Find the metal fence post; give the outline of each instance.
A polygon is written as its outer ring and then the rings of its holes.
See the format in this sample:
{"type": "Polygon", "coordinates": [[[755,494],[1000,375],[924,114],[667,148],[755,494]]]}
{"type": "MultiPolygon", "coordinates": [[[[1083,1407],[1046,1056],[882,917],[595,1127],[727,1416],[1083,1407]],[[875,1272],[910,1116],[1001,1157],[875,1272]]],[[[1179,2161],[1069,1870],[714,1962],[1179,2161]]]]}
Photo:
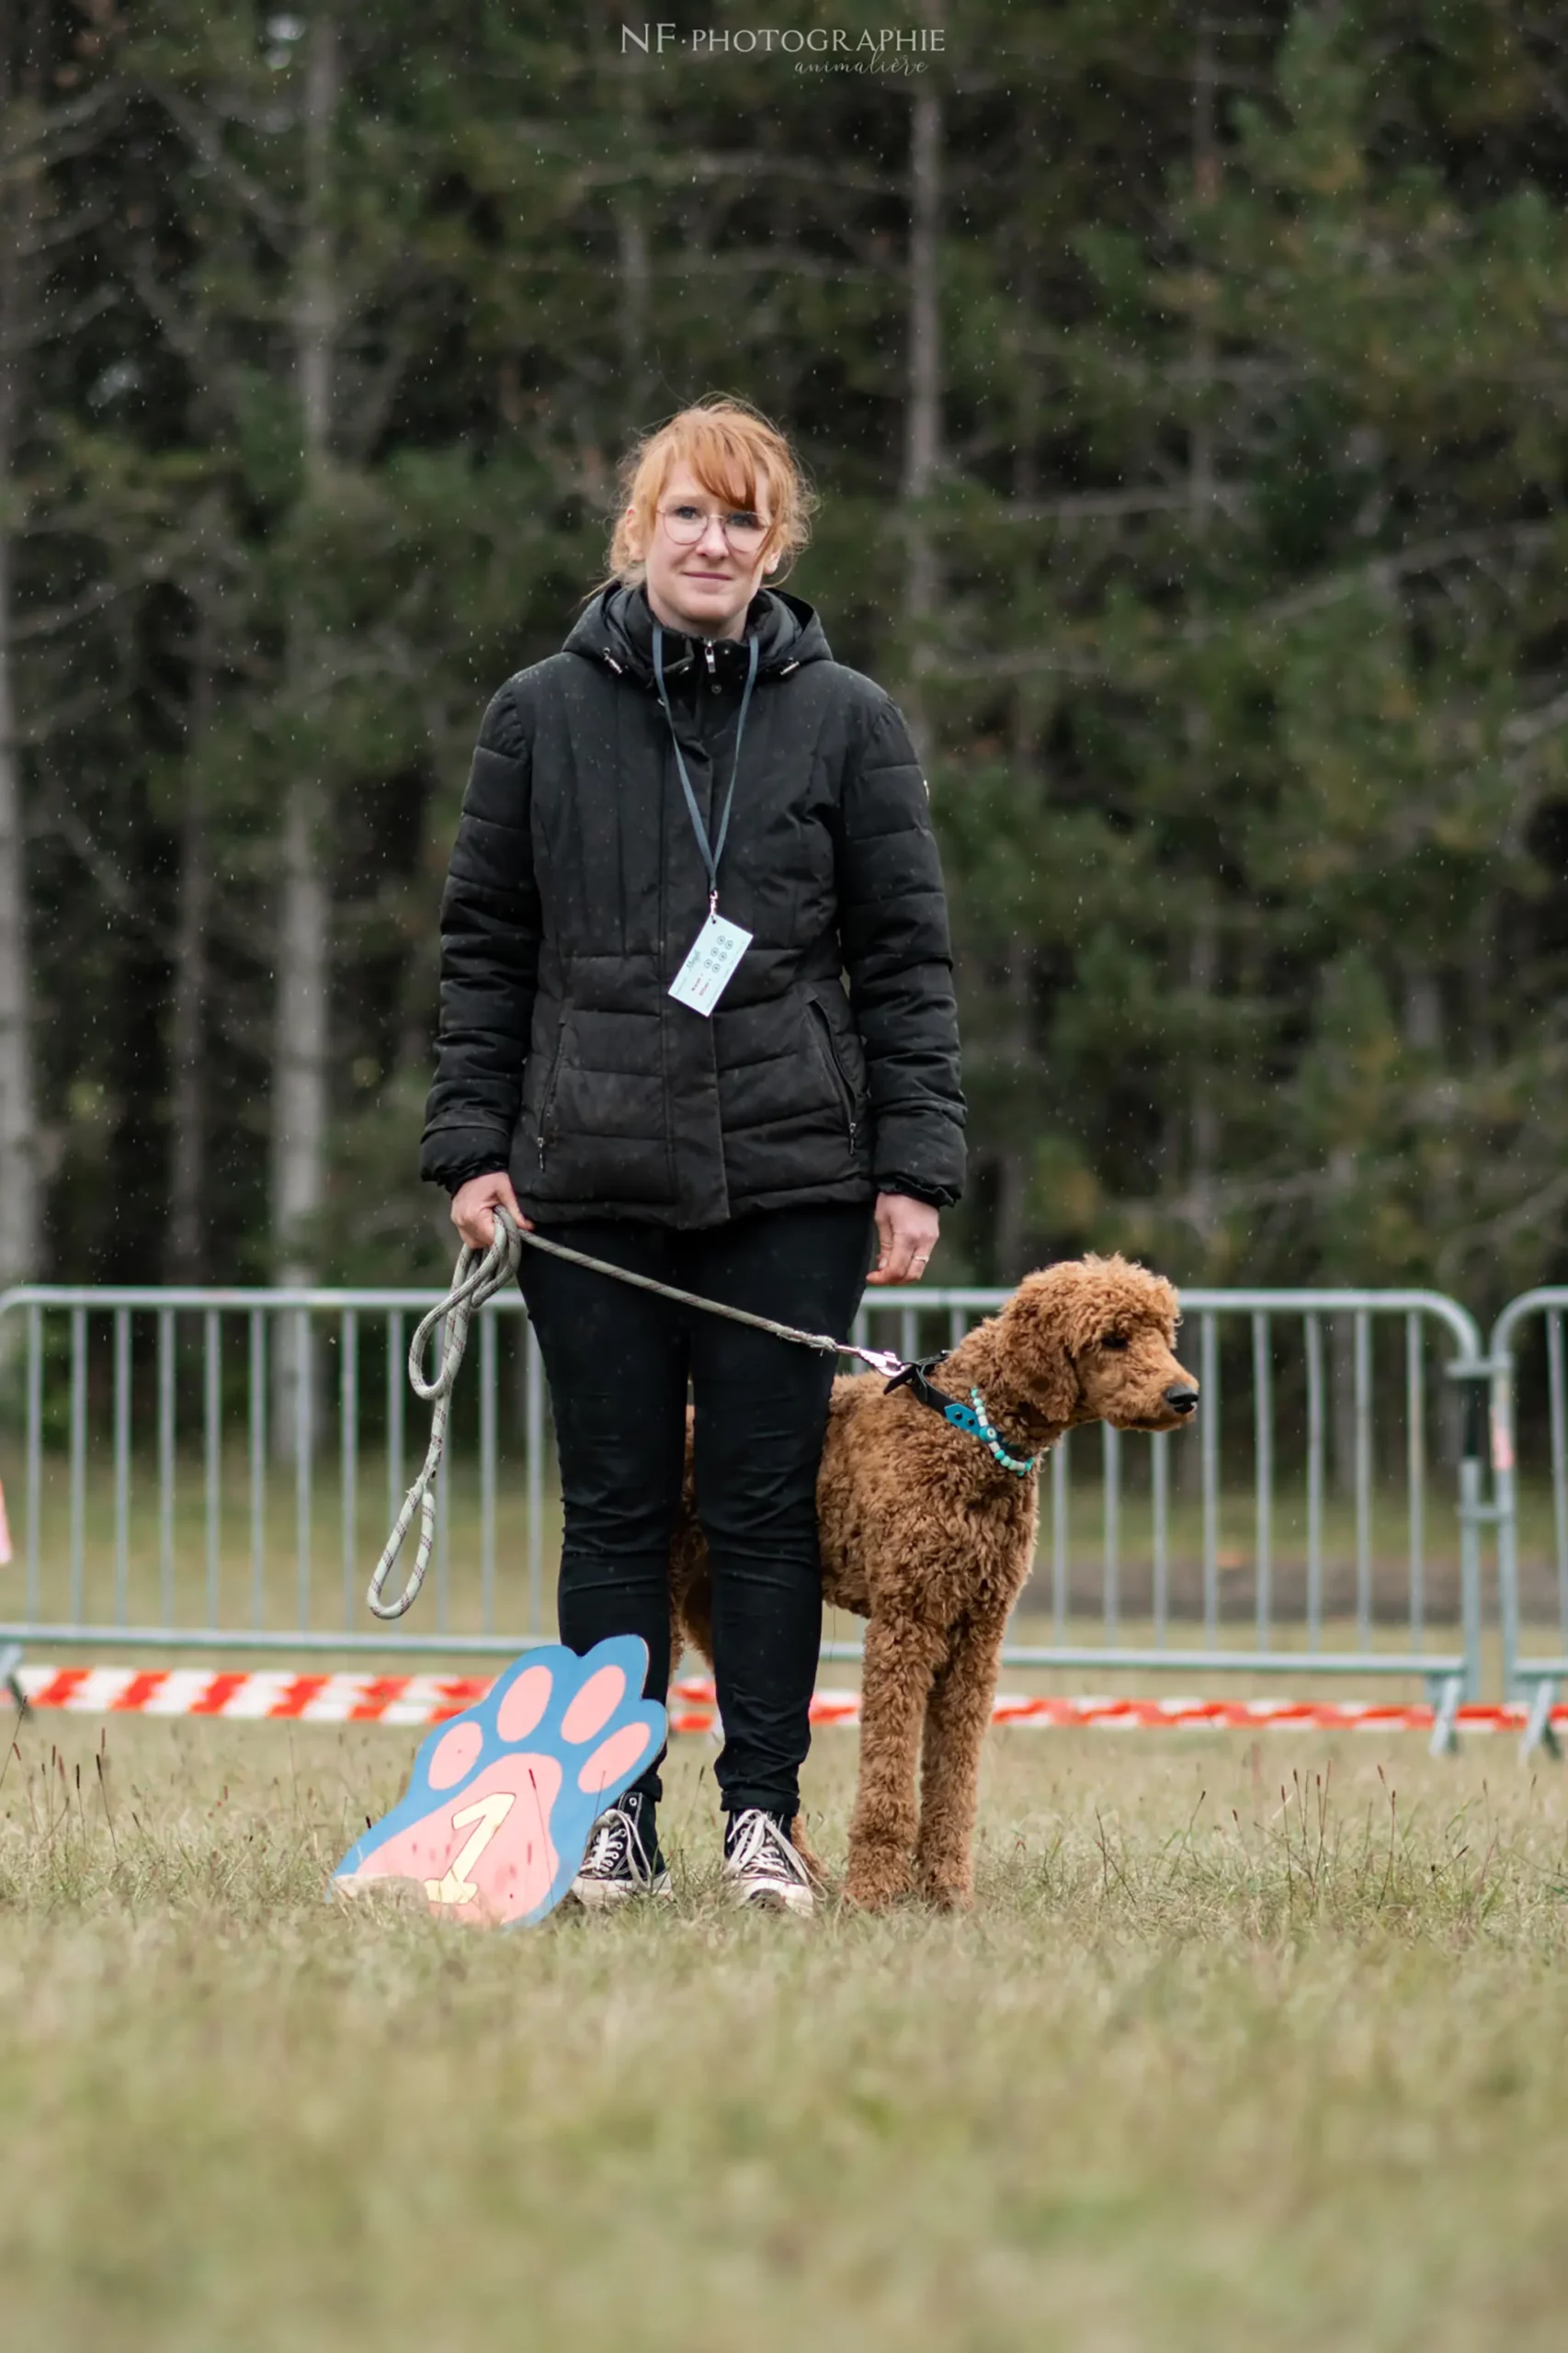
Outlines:
{"type": "Polygon", "coordinates": [[[1490,1381],[1490,1440],[1496,1516],[1500,1631],[1504,1697],[1511,1699],[1519,1696],[1517,1669],[1520,1638],[1517,1586],[1518,1582],[1513,1357],[1510,1350],[1494,1348],[1490,1381]]]}
{"type": "Polygon", "coordinates": [[[1505,1308],[1491,1335],[1491,1451],[1494,1485],[1500,1610],[1506,1691],[1528,1701],[1520,1754],[1541,1751],[1557,1757],[1562,1751],[1552,1723],[1552,1709],[1559,1689],[1568,1677],[1568,1447],[1561,1318],[1568,1303],[1568,1289],[1552,1286],[1524,1294],[1505,1308]],[[1547,1320],[1548,1406],[1557,1619],[1555,1648],[1544,1655],[1525,1653],[1520,1565],[1517,1329],[1527,1318],[1544,1312],[1547,1320]]]}
{"type": "Polygon", "coordinates": [[[1449,1377],[1461,1383],[1462,1409],[1459,1517],[1460,1520],[1462,1625],[1465,1659],[1464,1697],[1471,1701],[1479,1698],[1481,1684],[1481,1585],[1483,1525],[1496,1516],[1486,1506],[1483,1494],[1484,1476],[1483,1439],[1486,1427],[1486,1388],[1490,1379],[1490,1367],[1481,1361],[1449,1367],[1449,1377]]]}

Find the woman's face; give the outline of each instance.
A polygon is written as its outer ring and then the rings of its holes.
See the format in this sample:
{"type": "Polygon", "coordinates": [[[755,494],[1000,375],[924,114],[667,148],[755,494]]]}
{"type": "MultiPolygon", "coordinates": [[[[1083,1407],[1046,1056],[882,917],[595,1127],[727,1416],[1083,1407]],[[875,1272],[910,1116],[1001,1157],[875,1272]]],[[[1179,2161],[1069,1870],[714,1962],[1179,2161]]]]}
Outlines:
{"type": "Polygon", "coordinates": [[[672,468],[658,499],[651,536],[645,539],[635,508],[627,509],[628,536],[634,555],[644,563],[646,592],[653,614],[666,627],[695,636],[739,638],[743,634],[745,613],[763,579],[778,566],[778,553],[766,551],[766,540],[756,550],[731,545],[718,518],[752,512],[764,526],[771,519],[766,498],[753,510],[737,510],[702,487],[686,465],[672,468]],[[701,516],[699,535],[689,544],[680,544],[671,534],[670,519],[692,529],[701,516]]]}

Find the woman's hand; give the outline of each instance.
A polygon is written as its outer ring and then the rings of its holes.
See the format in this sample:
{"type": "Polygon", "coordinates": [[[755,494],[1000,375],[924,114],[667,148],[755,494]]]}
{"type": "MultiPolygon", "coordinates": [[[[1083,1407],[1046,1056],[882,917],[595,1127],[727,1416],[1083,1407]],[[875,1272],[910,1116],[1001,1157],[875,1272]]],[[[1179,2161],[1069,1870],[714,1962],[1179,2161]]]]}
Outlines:
{"type": "Polygon", "coordinates": [[[895,1193],[881,1193],[876,1199],[875,1219],[881,1247],[877,1265],[866,1279],[869,1284],[890,1285],[921,1278],[938,1237],[939,1213],[926,1203],[895,1193]]]}
{"type": "Polygon", "coordinates": [[[520,1211],[508,1173],[499,1169],[469,1179],[451,1198],[451,1219],[465,1245],[482,1251],[489,1250],[494,1237],[494,1208],[504,1208],[522,1230],[532,1231],[531,1222],[520,1211]]]}

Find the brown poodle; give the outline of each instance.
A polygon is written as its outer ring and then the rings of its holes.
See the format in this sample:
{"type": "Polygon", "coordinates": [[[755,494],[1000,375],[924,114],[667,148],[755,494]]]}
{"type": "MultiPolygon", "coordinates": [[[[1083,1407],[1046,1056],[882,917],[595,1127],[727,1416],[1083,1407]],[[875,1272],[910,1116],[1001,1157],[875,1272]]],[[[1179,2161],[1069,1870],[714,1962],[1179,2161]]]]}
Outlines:
{"type": "MultiPolygon", "coordinates": [[[[910,1392],[870,1374],[835,1380],[817,1490],[824,1597],[869,1620],[864,1649],[859,1785],[851,1824],[846,1894],[860,1906],[881,1907],[908,1890],[912,1861],[917,1892],[943,1906],[967,1905],[972,1892],[971,1844],[982,1739],[990,1719],[1006,1624],[1033,1562],[1039,1472],[1006,1468],[982,1436],[954,1425],[910,1392]]],[[[1199,1392],[1173,1353],[1179,1304],[1171,1283],[1119,1256],[1089,1256],[1028,1276],[999,1313],[971,1329],[930,1376],[947,1396],[968,1406],[977,1391],[995,1442],[1017,1461],[1037,1461],[1069,1427],[1103,1419],[1120,1428],[1168,1430],[1192,1416],[1199,1392]]],[[[675,1656],[687,1644],[711,1659],[710,1567],[693,1506],[688,1431],[687,1496],[670,1551],[675,1656]]]]}

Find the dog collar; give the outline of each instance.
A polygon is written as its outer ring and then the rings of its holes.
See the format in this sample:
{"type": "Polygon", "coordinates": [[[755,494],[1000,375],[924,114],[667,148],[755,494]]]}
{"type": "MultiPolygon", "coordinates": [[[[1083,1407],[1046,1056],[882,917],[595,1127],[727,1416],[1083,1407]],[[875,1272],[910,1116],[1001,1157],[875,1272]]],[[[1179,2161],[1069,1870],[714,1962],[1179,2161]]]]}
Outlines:
{"type": "Polygon", "coordinates": [[[946,1360],[947,1350],[912,1363],[888,1381],[885,1394],[904,1384],[919,1401],[942,1415],[950,1425],[978,1438],[1000,1466],[1020,1477],[1028,1476],[1036,1467],[1038,1455],[1020,1458],[1007,1450],[989,1417],[979,1388],[971,1386],[967,1405],[938,1388],[928,1377],[929,1369],[946,1360]]]}

